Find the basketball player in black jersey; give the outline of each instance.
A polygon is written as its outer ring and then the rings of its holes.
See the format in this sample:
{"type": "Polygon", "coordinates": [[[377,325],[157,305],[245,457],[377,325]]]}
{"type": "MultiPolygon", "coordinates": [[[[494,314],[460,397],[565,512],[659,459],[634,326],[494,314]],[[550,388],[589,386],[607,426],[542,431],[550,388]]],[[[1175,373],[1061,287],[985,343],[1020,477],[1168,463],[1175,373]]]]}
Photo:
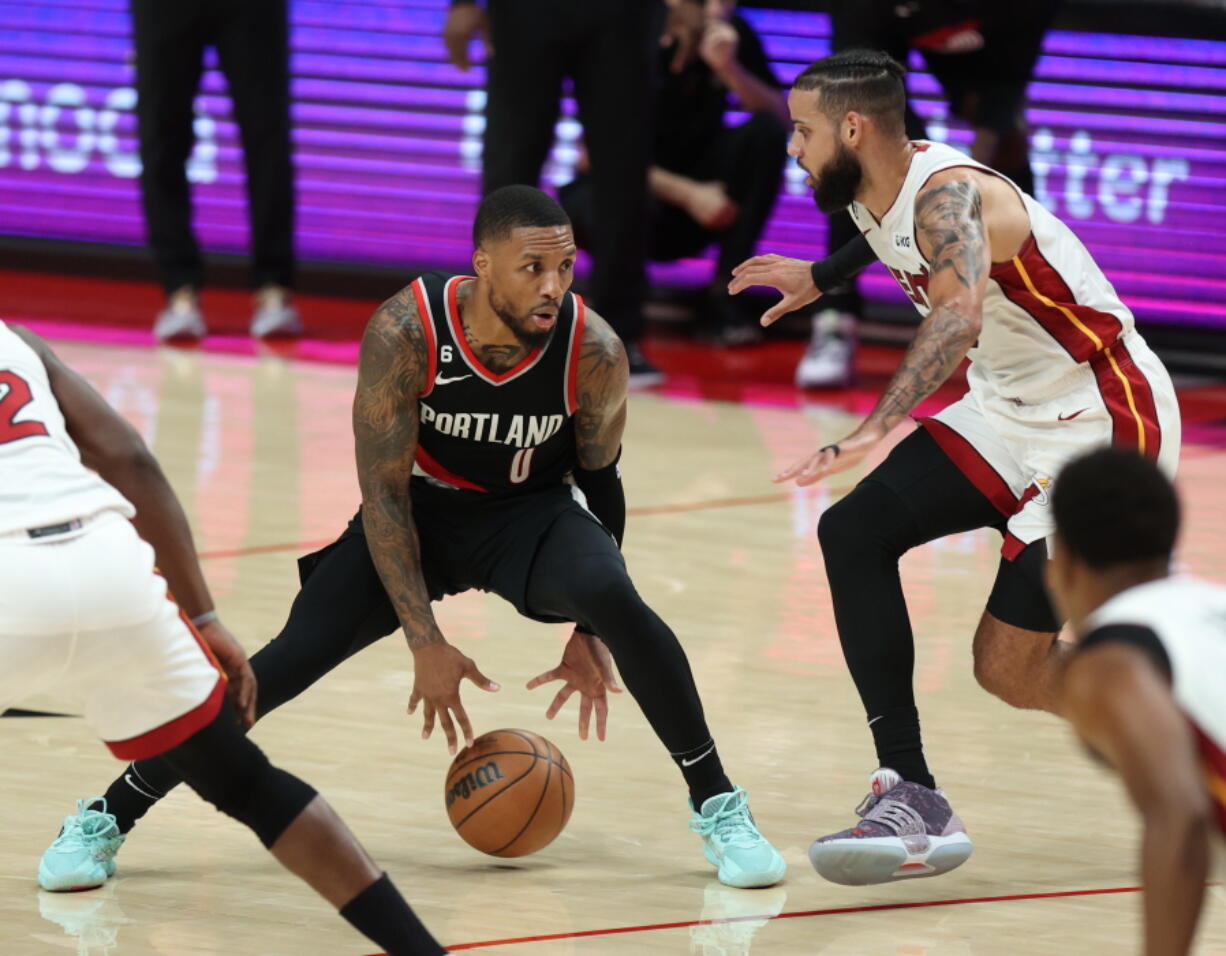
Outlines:
{"type": "MultiPolygon", "coordinates": [[[[363,508],[335,543],[299,561],[302,586],[282,633],[250,659],[259,684],[257,717],[295,697],[350,655],[402,627],[414,658],[414,683],[408,710],[423,709],[425,738],[440,724],[451,752],[474,737],[459,694],[462,679],[490,691],[498,689],[439,629],[430,604],[444,596],[475,588],[496,592],[530,619],[577,622],[560,664],[530,682],[565,681],[547,712],[551,718],[574,692],[581,696],[581,738],[595,709],[598,736],[603,738],[607,689],[615,689],[608,655],[686,780],[694,812],[689,826],[704,838],[704,854],[725,884],[741,887],[771,886],[784,876],[785,861],[755,827],[743,789],[733,786],[722,768],[684,652],[674,634],[637,594],[619,550],[626,506],[617,464],[626,416],[628,369],[624,346],[606,323],[569,290],[576,251],[569,220],[555,201],[530,186],[508,186],[485,197],[474,221],[474,278],[427,273],[383,304],[371,318],[363,339],[353,417],[363,508]]],[[[157,759],[134,763],[107,789],[107,805],[123,833],[178,781],[173,769],[157,759]]]]}

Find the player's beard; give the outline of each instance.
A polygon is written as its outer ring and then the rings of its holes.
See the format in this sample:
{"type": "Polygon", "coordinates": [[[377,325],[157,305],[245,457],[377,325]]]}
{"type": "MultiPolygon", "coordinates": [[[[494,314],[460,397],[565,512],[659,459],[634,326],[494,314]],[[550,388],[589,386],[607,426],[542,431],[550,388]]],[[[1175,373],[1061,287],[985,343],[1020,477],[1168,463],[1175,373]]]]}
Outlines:
{"type": "Polygon", "coordinates": [[[813,187],[813,198],[820,211],[828,215],[847,208],[854,200],[863,178],[863,169],[856,154],[841,143],[837,145],[835,154],[821,169],[818,175],[809,174],[816,181],[813,187]]]}
{"type": "Polygon", "coordinates": [[[489,304],[500,319],[522,345],[529,349],[544,345],[553,333],[555,326],[547,329],[540,329],[532,326],[532,310],[524,318],[516,314],[505,300],[500,299],[491,288],[489,295],[489,304]]]}

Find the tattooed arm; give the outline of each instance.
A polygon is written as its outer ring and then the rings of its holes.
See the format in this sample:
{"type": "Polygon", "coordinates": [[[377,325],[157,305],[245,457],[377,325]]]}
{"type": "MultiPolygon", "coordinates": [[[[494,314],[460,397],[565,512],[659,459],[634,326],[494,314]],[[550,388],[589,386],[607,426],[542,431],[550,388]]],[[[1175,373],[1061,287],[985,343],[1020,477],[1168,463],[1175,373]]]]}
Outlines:
{"type": "Polygon", "coordinates": [[[459,697],[459,681],[466,677],[488,691],[498,688],[478,671],[474,663],[446,641],[435,621],[421,568],[420,548],[412,513],[409,487],[418,438],[419,416],[418,397],[424,388],[429,358],[412,291],[408,287],[384,303],[372,317],[363,336],[353,414],[357,466],[363,505],[363,526],[374,565],[401,622],[414,657],[414,686],[407,711],[413,714],[419,702],[424,704],[423,738],[429,738],[437,715],[453,754],[456,748],[455,717],[469,746],[474,742],[471,727],[459,697]]]}
{"type": "Polygon", "coordinates": [[[424,389],[428,363],[425,338],[410,288],[406,288],[383,304],[369,321],[361,345],[358,383],[352,412],[358,475],[362,496],[363,525],[374,564],[398,615],[411,649],[445,641],[433,616],[421,569],[419,546],[411,509],[409,486],[417,444],[419,420],[418,396],[424,389]]]}
{"type": "Polygon", "coordinates": [[[629,374],[627,357],[623,344],[604,319],[588,309],[586,314],[583,340],[577,375],[577,409],[575,419],[578,458],[581,469],[595,471],[612,464],[617,457],[625,424],[629,374]]]}
{"type": "Polygon", "coordinates": [[[953,373],[978,337],[982,326],[982,306],[992,258],[982,215],[980,193],[969,171],[960,168],[937,173],[929,179],[916,198],[915,219],[919,249],[931,265],[927,291],[932,309],[920,326],[902,362],[873,411],[855,432],[833,445],[829,445],[778,474],[776,482],[795,478],[799,485],[813,484],[827,475],[846,470],[863,460],[874,446],[953,373]]]}
{"type": "Polygon", "coordinates": [[[990,266],[990,249],[983,223],[980,193],[965,168],[934,175],[917,196],[915,214],[916,232],[920,250],[931,265],[927,291],[932,310],[922,323],[891,383],[864,424],[885,435],[950,376],[978,338],[982,325],[982,307],[990,266]]]}
{"type": "Polygon", "coordinates": [[[628,387],[628,363],[623,344],[603,319],[589,310],[587,314],[578,368],[575,425],[578,465],[574,475],[575,482],[584,493],[592,512],[621,544],[625,525],[625,500],[617,465],[626,418],[626,403],[628,387]]]}

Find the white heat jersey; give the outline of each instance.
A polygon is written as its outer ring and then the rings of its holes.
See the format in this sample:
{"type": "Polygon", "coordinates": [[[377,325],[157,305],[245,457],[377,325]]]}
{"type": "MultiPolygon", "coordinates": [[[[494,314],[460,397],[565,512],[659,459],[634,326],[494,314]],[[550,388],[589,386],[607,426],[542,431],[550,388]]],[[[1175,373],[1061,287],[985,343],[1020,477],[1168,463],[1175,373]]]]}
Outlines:
{"type": "Polygon", "coordinates": [[[1104,604],[1089,620],[1086,637],[1109,625],[1132,625],[1146,628],[1155,634],[1170,662],[1173,696],[1194,729],[1209,791],[1213,798],[1219,823],[1226,834],[1226,588],[1186,577],[1170,577],[1128,589],[1104,604]]]}
{"type": "Polygon", "coordinates": [[[117,490],[82,465],[77,447],[69,436],[63,416],[49,384],[48,373],[37,353],[0,321],[0,534],[62,523],[112,509],[132,518],[136,510],[117,490]]]}
{"type": "Polygon", "coordinates": [[[930,266],[920,252],[914,221],[916,196],[934,173],[956,167],[971,167],[997,176],[1015,187],[1030,218],[1031,234],[1016,256],[991,268],[984,305],[982,333],[968,356],[972,364],[968,376],[971,391],[981,395],[990,394],[1029,405],[1047,402],[1080,383],[1079,366],[1091,366],[1109,402],[1118,397],[1121,407],[1134,405],[1140,419],[1154,420],[1143,376],[1132,367],[1126,343],[1135,340],[1134,319],[1080,240],[1065,224],[1006,178],[947,145],[921,141],[913,143],[916,149],[900,192],[880,223],[857,201],[848,208],[854,222],[923,316],[930,311],[927,289],[930,266]]]}

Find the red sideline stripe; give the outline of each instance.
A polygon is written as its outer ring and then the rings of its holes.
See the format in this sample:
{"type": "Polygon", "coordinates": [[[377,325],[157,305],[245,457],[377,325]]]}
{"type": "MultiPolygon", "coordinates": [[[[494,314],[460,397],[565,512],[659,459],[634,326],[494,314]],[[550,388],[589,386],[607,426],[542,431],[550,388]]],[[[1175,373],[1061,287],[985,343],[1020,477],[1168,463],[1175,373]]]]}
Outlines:
{"type": "Polygon", "coordinates": [[[219,674],[217,681],[206,700],[192,710],[161,726],[138,736],[119,741],[106,741],[106,745],[117,758],[129,762],[159,755],[177,746],[213,721],[221,707],[227,682],[224,676],[219,674]]]}
{"type": "Polygon", "coordinates": [[[415,454],[415,462],[422,470],[432,477],[456,487],[481,492],[487,492],[487,489],[449,471],[439,464],[422,446],[418,445],[415,454]]]}
{"type": "Polygon", "coordinates": [[[577,410],[577,375],[579,360],[582,349],[585,319],[585,308],[582,298],[574,293],[575,313],[570,340],[570,349],[567,374],[567,405],[569,413],[573,415],[577,410]]]}
{"type": "Polygon", "coordinates": [[[1003,516],[1010,517],[1018,511],[1018,501],[1005,481],[995,470],[987,460],[982,457],[969,441],[945,423],[933,418],[920,418],[917,422],[928,431],[938,445],[978,490],[986,496],[1003,516]]]}
{"type": "Polygon", "coordinates": [[[437,370],[437,339],[432,317],[426,296],[423,279],[418,278],[411,285],[417,306],[418,317],[426,339],[426,350],[428,358],[427,373],[424,390],[420,393],[422,397],[428,396],[433,389],[437,370]]]}
{"type": "MultiPolygon", "coordinates": [[[[805,918],[866,912],[875,912],[921,908],[1032,900],[1083,897],[1141,892],[1141,886],[1103,888],[910,902],[787,912],[772,916],[768,914],[750,915],[710,920],[693,920],[550,934],[453,944],[446,946],[450,952],[487,947],[642,932],[687,928],[699,925],[715,925],[760,920],[805,918]]],[[[372,954],[372,956],[386,956],[386,954],[372,954]]]]}

